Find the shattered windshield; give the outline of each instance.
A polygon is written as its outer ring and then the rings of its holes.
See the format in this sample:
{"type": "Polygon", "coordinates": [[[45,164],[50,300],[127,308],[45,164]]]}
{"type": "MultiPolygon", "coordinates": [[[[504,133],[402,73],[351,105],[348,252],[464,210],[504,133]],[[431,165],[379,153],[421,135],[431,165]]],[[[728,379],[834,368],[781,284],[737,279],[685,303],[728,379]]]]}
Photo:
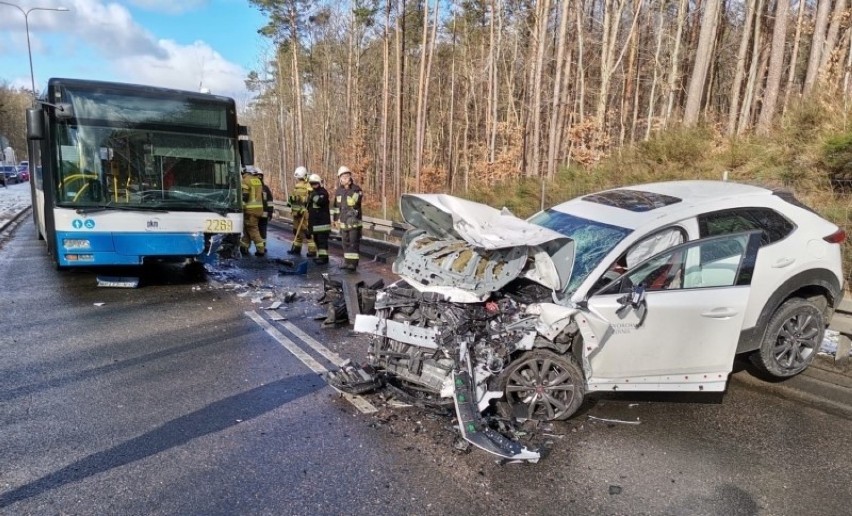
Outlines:
{"type": "Polygon", "coordinates": [[[570,280],[566,288],[566,292],[571,293],[585,280],[588,275],[622,239],[633,231],[630,229],[594,221],[554,210],[549,209],[533,216],[528,222],[556,231],[572,239],[576,247],[574,261],[570,280]]]}
{"type": "Polygon", "coordinates": [[[237,148],[228,128],[228,106],[183,100],[136,97],[131,95],[113,96],[96,92],[66,91],[74,107],[74,118],[54,122],[57,163],[56,193],[57,205],[86,210],[115,209],[161,209],[175,211],[213,211],[221,213],[240,211],[240,183],[237,148]]]}

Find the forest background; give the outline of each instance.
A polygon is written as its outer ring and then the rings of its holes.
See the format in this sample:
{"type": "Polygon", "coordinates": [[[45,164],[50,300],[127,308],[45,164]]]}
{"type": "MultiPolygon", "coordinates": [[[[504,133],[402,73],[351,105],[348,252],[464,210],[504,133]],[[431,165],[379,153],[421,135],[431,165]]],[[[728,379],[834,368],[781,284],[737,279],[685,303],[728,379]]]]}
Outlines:
{"type": "MultiPolygon", "coordinates": [[[[852,201],[852,7],[847,0],[357,0],[344,3],[297,0],[248,0],[267,17],[268,24],[258,28],[270,44],[245,82],[254,96],[240,116],[251,127],[258,163],[279,199],[285,198],[293,184],[292,171],[301,164],[334,185],[337,166],[347,164],[365,190],[367,214],[398,220],[397,201],[403,192],[445,192],[509,209],[521,217],[581,194],[616,186],[673,179],[721,179],[725,173],[730,180],[793,190],[802,200],[849,232],[852,201]]],[[[0,85],[0,134],[23,136],[23,110],[30,93],[0,85]]],[[[852,248],[847,248],[847,270],[852,270],[852,248]]]]}

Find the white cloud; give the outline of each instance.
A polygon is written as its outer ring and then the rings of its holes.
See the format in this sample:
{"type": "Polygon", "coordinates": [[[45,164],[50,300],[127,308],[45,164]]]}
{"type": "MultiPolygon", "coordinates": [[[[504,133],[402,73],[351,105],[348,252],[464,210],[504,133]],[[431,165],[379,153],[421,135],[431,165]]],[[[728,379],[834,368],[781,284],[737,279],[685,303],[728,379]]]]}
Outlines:
{"type": "MultiPolygon", "coordinates": [[[[46,7],[69,7],[69,12],[44,12],[32,13],[29,18],[33,51],[48,50],[52,55],[65,54],[66,62],[71,62],[72,56],[83,54],[78,47],[89,46],[107,65],[90,78],[132,82],[197,91],[200,85],[217,94],[241,98],[246,96],[244,81],[247,71],[240,66],[227,60],[206,42],[199,41],[186,45],[167,39],[159,39],[147,29],[135,21],[131,13],[126,7],[115,2],[105,2],[101,0],[44,0],[38,5],[46,7]],[[65,40],[63,47],[54,42],[50,48],[45,48],[39,36],[51,33],[64,36],[65,40]]],[[[10,46],[21,47],[26,52],[26,36],[19,20],[13,20],[0,15],[0,42],[8,51],[10,46]],[[3,28],[13,28],[14,36],[3,28]]],[[[191,9],[202,5],[209,0],[130,0],[135,4],[163,10],[169,5],[180,6],[173,9],[191,9]]],[[[43,62],[49,59],[42,57],[43,62]]]]}
{"type": "Polygon", "coordinates": [[[108,57],[119,58],[143,55],[149,55],[165,58],[165,54],[158,44],[153,34],[135,22],[127,8],[115,3],[103,3],[96,0],[73,0],[70,13],[61,13],[74,19],[63,19],[59,23],[59,16],[52,17],[52,21],[59,24],[58,29],[67,28],[108,57]]]}
{"type": "Polygon", "coordinates": [[[180,45],[171,40],[161,40],[157,43],[166,57],[144,55],[116,61],[116,65],[126,82],[136,82],[153,85],[195,91],[202,87],[209,89],[214,94],[240,97],[245,90],[244,79],[248,72],[240,66],[228,61],[203,41],[197,41],[190,45],[180,45]]]}
{"type": "Polygon", "coordinates": [[[208,3],[207,0],[130,0],[130,3],[140,8],[151,11],[169,14],[178,14],[194,10],[204,6],[208,3]]]}

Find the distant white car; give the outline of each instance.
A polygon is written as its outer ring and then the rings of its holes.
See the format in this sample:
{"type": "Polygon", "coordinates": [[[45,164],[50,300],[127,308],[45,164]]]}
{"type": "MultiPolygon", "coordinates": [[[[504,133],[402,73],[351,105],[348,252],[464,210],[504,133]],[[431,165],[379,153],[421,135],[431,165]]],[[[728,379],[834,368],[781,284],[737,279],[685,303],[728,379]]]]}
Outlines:
{"type": "Polygon", "coordinates": [[[525,221],[504,211],[445,195],[405,195],[401,203],[403,216],[415,229],[408,231],[393,269],[403,279],[379,292],[375,315],[357,316],[356,330],[374,335],[369,351],[371,366],[382,376],[416,393],[454,399],[463,435],[479,446],[506,457],[537,458],[494,435],[470,407],[482,412],[495,400],[506,415],[524,419],[551,420],[569,418],[579,407],[587,391],[724,391],[736,353],[748,353],[755,365],[772,376],[785,379],[802,371],[812,362],[843,289],[841,250],[846,234],[786,193],[730,182],[682,181],[639,185],[583,196],[539,213],[525,221]]]}

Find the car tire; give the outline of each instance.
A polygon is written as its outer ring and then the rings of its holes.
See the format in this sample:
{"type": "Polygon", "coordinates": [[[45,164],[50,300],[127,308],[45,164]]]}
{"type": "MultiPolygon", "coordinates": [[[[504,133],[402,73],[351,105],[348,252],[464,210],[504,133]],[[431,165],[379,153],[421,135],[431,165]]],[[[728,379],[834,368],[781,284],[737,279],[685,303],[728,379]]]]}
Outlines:
{"type": "Polygon", "coordinates": [[[542,421],[567,419],[576,412],[582,403],[585,392],[585,383],[583,373],[575,358],[570,354],[557,354],[548,350],[533,350],[523,354],[513,361],[501,374],[498,380],[498,384],[504,394],[504,398],[498,405],[499,410],[507,417],[542,421]]]}
{"type": "Polygon", "coordinates": [[[782,379],[792,377],[806,369],[814,359],[821,345],[825,330],[825,318],[823,313],[812,301],[801,298],[792,298],[783,303],[770,318],[760,348],[750,355],[751,362],[761,371],[775,378],[782,379]]]}

